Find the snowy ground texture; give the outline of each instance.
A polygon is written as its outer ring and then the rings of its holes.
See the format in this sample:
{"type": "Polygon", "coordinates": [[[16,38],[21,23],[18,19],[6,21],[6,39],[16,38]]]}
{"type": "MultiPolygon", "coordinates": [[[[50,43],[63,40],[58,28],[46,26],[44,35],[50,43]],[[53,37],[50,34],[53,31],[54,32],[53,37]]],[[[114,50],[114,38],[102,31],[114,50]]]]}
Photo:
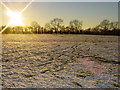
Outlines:
{"type": "Polygon", "coordinates": [[[39,35],[35,34],[12,34],[14,35],[7,34],[2,35],[2,42],[3,40],[2,47],[2,82],[3,88],[118,88],[120,87],[118,83],[118,77],[120,77],[120,75],[118,72],[118,37],[116,36],[107,36],[85,35],[51,35],[43,34],[39,35]]]}

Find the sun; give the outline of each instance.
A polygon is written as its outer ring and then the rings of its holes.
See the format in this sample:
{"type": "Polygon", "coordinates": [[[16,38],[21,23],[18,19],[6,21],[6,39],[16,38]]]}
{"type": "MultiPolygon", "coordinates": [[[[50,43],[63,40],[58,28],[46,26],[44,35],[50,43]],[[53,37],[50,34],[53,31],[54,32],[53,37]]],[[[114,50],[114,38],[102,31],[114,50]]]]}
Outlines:
{"type": "Polygon", "coordinates": [[[10,17],[10,22],[8,22],[12,25],[10,26],[25,26],[25,24],[23,22],[21,13],[16,11],[16,12],[9,10],[9,12],[8,10],[6,14],[10,17]]]}

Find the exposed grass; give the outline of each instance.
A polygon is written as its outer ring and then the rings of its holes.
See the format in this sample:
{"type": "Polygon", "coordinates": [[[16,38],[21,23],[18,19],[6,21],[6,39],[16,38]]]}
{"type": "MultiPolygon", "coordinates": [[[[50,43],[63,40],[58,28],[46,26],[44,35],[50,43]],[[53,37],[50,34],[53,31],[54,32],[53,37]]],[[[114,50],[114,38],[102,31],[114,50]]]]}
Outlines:
{"type": "Polygon", "coordinates": [[[29,78],[34,76],[36,75],[25,75],[25,78],[29,78]]]}
{"type": "Polygon", "coordinates": [[[76,77],[80,77],[85,78],[88,76],[92,76],[94,74],[89,71],[81,71],[81,72],[76,74],[76,77]]]}
{"type": "Polygon", "coordinates": [[[57,75],[54,73],[51,74],[53,75],[57,78],[62,79],[66,79],[63,77],[61,77],[57,75]]]}
{"type": "Polygon", "coordinates": [[[120,74],[116,74],[113,76],[120,78],[120,74]]]}
{"type": "Polygon", "coordinates": [[[82,85],[77,82],[71,82],[74,84],[77,86],[83,87],[82,86],[82,85]]]}
{"type": "Polygon", "coordinates": [[[56,68],[60,67],[59,66],[55,64],[54,67],[56,68]]]}
{"type": "Polygon", "coordinates": [[[61,79],[66,79],[64,77],[56,76],[55,74],[55,77],[61,79]]]}
{"type": "Polygon", "coordinates": [[[96,80],[94,84],[98,84],[103,82],[99,80],[97,80],[97,82],[96,80]]]}
{"type": "Polygon", "coordinates": [[[84,75],[76,74],[77,77],[80,77],[85,78],[87,76],[84,75]]]}
{"type": "Polygon", "coordinates": [[[120,88],[120,85],[119,84],[115,84],[114,82],[113,86],[119,88],[120,88]]]}
{"type": "Polygon", "coordinates": [[[41,73],[45,73],[50,70],[45,70],[40,72],[41,73]]]}

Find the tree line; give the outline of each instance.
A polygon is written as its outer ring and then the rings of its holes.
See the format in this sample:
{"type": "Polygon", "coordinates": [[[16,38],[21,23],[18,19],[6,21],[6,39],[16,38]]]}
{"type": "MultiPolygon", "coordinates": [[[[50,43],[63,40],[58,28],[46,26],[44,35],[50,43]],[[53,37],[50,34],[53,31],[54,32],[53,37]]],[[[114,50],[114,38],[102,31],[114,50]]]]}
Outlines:
{"type": "MultiPolygon", "coordinates": [[[[117,21],[113,22],[110,21],[106,19],[100,22],[100,24],[93,27],[92,28],[82,29],[83,23],[82,21],[76,19],[71,21],[70,21],[68,26],[66,26],[63,24],[64,22],[62,19],[58,18],[54,18],[54,19],[47,23],[46,23],[44,27],[42,27],[37,23],[39,22],[33,21],[31,24],[31,26],[24,26],[26,27],[18,26],[12,27],[10,26],[7,28],[6,29],[3,33],[4,34],[31,34],[29,33],[38,34],[88,34],[103,35],[120,35],[120,31],[119,24],[117,21]]],[[[7,26],[3,26],[2,25],[1,30],[6,27],[7,26]]]]}

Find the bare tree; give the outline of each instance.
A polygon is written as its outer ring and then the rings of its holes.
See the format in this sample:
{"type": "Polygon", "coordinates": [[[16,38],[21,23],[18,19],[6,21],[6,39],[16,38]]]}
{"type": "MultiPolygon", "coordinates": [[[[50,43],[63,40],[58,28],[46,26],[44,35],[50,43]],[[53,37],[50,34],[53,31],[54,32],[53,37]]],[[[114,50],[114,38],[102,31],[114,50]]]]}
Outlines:
{"type": "Polygon", "coordinates": [[[75,31],[80,31],[82,28],[82,21],[80,21],[75,19],[75,20],[70,21],[69,24],[70,28],[74,30],[75,31]]]}
{"type": "Polygon", "coordinates": [[[104,30],[108,30],[109,29],[110,21],[106,19],[102,21],[97,27],[100,29],[104,30]]]}
{"type": "Polygon", "coordinates": [[[36,27],[41,26],[35,21],[34,20],[31,24],[32,27],[36,27]]]}
{"type": "Polygon", "coordinates": [[[113,30],[120,28],[119,27],[117,20],[116,22],[111,22],[110,25],[110,29],[113,30]]]}
{"type": "Polygon", "coordinates": [[[31,24],[31,26],[32,26],[34,31],[38,33],[40,29],[40,25],[35,21],[34,20],[31,24]]]}
{"type": "Polygon", "coordinates": [[[51,20],[50,24],[51,28],[54,28],[56,32],[60,31],[61,27],[62,29],[63,24],[63,20],[58,18],[53,18],[55,19],[51,20]]]}
{"type": "Polygon", "coordinates": [[[48,32],[51,28],[51,27],[50,23],[46,23],[45,26],[45,28],[48,32]]]}

